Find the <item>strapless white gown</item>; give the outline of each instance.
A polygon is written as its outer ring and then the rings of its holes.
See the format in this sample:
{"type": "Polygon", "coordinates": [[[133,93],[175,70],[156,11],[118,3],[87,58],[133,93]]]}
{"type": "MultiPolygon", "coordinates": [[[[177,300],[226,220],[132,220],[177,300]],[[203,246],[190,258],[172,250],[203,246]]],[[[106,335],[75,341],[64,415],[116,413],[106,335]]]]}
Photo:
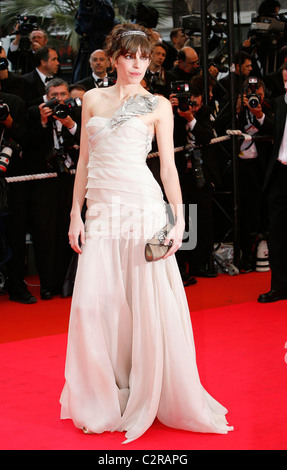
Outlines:
{"type": "Polygon", "coordinates": [[[96,116],[91,118],[87,125],[89,144],[88,182],[87,187],[86,242],[79,258],[71,309],[65,372],[65,384],[60,398],[62,419],[71,418],[77,428],[86,428],[95,433],[107,431],[124,431],[127,443],[139,437],[152,425],[156,417],[167,426],[196,432],[225,434],[234,428],[228,426],[225,416],[228,411],[207,393],[201,384],[198,373],[190,315],[185,293],[175,256],[152,263],[146,262],[144,255],[144,242],[166,223],[166,209],[161,190],[146,164],[146,157],[151,147],[152,137],[139,115],[153,111],[157,103],[157,97],[139,95],[125,103],[111,119],[96,116]]]}

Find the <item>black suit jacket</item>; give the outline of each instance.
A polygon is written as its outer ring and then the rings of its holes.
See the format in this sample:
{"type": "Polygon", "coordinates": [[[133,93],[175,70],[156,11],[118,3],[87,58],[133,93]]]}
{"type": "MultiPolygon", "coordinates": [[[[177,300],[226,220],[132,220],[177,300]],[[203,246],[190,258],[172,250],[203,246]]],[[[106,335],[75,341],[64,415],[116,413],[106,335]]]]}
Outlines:
{"type": "Polygon", "coordinates": [[[22,76],[25,81],[27,85],[26,94],[26,100],[28,107],[41,104],[43,101],[43,97],[46,93],[45,89],[45,85],[41,79],[35,68],[34,70],[29,73],[22,76]]]}
{"type": "MultiPolygon", "coordinates": [[[[217,82],[213,88],[212,92],[213,94],[213,100],[217,100],[218,101],[221,108],[223,108],[224,104],[229,101],[230,91],[230,78],[229,74],[228,74],[217,82]]],[[[240,94],[242,89],[242,85],[247,77],[242,76],[237,74],[234,74],[234,79],[235,93],[236,95],[240,94]]]]}
{"type": "Polygon", "coordinates": [[[92,74],[87,77],[77,82],[76,84],[79,84],[85,87],[87,91],[91,89],[95,88],[94,78],[93,78],[92,74]]]}
{"type": "Polygon", "coordinates": [[[266,87],[269,91],[271,93],[271,97],[272,99],[284,94],[285,94],[285,90],[283,78],[282,74],[282,70],[281,68],[267,75],[266,76],[264,80],[266,87]]]}
{"type": "Polygon", "coordinates": [[[8,60],[12,63],[13,67],[17,72],[21,73],[21,75],[26,74],[33,70],[35,66],[34,63],[33,55],[34,55],[33,51],[30,49],[26,51],[22,51],[19,49],[15,51],[11,51],[9,46],[9,48],[7,56],[8,60]]]}
{"type": "Polygon", "coordinates": [[[178,50],[172,45],[167,42],[163,41],[164,44],[167,48],[167,52],[166,57],[162,65],[163,66],[165,70],[170,70],[174,67],[174,63],[177,59],[178,54],[178,50]]]}
{"type": "MultiPolygon", "coordinates": [[[[273,133],[274,119],[270,102],[264,100],[262,104],[262,110],[265,115],[264,123],[261,125],[255,118],[253,124],[258,130],[256,137],[271,137],[272,139],[273,133]]],[[[255,140],[255,143],[257,150],[261,167],[265,175],[273,148],[272,140],[261,140],[255,140]]],[[[215,121],[215,126],[216,131],[219,136],[226,134],[226,130],[232,128],[231,115],[230,107],[228,107],[225,112],[220,114],[215,121]]],[[[236,128],[245,133],[245,125],[247,124],[246,117],[246,111],[244,107],[244,111],[237,116],[236,124],[236,128]]],[[[230,146],[230,142],[226,142],[227,147],[231,152],[230,146]]]]}
{"type": "MultiPolygon", "coordinates": [[[[210,116],[210,110],[208,106],[204,105],[195,114],[196,121],[197,121],[191,133],[194,137],[196,146],[202,146],[202,151],[203,169],[206,179],[215,183],[216,184],[220,184],[220,178],[218,166],[212,145],[208,145],[211,140],[214,136],[213,127],[210,116]]],[[[174,116],[174,139],[175,147],[185,146],[188,142],[188,134],[186,129],[187,123],[186,119],[179,116],[175,109],[174,116]]],[[[182,152],[180,152],[175,154],[175,160],[180,179],[186,179],[185,175],[187,162],[182,152]]]]}
{"type": "MultiPolygon", "coordinates": [[[[25,148],[24,152],[29,169],[29,173],[53,172],[57,169],[52,167],[52,168],[48,166],[46,159],[49,154],[54,147],[53,128],[53,117],[49,120],[45,129],[41,124],[40,112],[38,106],[33,106],[28,109],[27,117],[27,121],[29,129],[29,143],[25,148]]],[[[73,145],[79,146],[80,141],[81,123],[81,107],[71,109],[71,117],[77,124],[77,128],[76,132],[73,136],[65,126],[62,126],[61,135],[64,140],[64,147],[76,166],[79,152],[73,145]]]]}
{"type": "Polygon", "coordinates": [[[287,105],[285,101],[285,94],[276,98],[274,104],[275,115],[274,116],[274,142],[272,154],[269,163],[266,173],[266,175],[263,190],[265,190],[268,188],[273,171],[275,164],[279,154],[280,147],[284,132],[287,113],[287,105]]]}
{"type": "MultiPolygon", "coordinates": [[[[76,82],[76,84],[78,84],[82,85],[86,88],[86,92],[87,91],[96,87],[94,78],[92,74],[90,74],[90,75],[76,82]]],[[[107,75],[109,78],[110,79],[116,80],[116,75],[112,73],[107,75]]],[[[108,85],[111,86],[113,85],[108,85]]]]}
{"type": "Polygon", "coordinates": [[[16,95],[25,101],[26,101],[26,90],[27,86],[26,82],[23,78],[23,77],[15,73],[8,71],[8,75],[7,79],[1,80],[1,91],[5,93],[10,93],[14,95],[16,95]]]}
{"type": "MultiPolygon", "coordinates": [[[[25,145],[27,141],[27,136],[28,132],[26,120],[26,105],[24,101],[19,97],[15,95],[8,93],[2,93],[0,90],[0,99],[9,106],[11,116],[13,120],[12,128],[6,128],[2,122],[0,122],[0,137],[4,129],[4,139],[12,139],[19,145],[21,150],[25,145]]],[[[25,162],[21,154],[16,151],[13,151],[11,160],[7,170],[6,176],[16,176],[25,174],[25,162]]]]}

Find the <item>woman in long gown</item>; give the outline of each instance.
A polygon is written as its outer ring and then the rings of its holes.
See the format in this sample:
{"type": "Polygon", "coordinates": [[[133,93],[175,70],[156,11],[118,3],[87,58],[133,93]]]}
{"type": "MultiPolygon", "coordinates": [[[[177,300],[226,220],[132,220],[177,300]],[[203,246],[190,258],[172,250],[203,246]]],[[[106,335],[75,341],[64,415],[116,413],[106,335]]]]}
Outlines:
{"type": "Polygon", "coordinates": [[[174,161],[173,140],[173,116],[170,102],[163,97],[150,95],[140,84],[147,68],[152,47],[144,28],[134,24],[116,25],[107,40],[107,50],[117,70],[117,83],[112,87],[91,90],[84,95],[80,152],[75,183],[69,237],[72,248],[79,254],[79,258],[71,309],[65,372],[66,381],[60,398],[62,419],[69,418],[86,433],[101,433],[105,431],[125,431],[126,443],[140,437],[152,424],[156,417],[167,426],[197,432],[225,434],[234,428],[228,426],[225,416],[228,411],[208,394],[201,385],[197,369],[192,329],[186,297],[174,254],[181,245],[184,223],[180,186],[174,161]],[[145,242],[166,224],[166,207],[161,190],[145,163],[155,132],[160,156],[161,176],[167,198],[172,209],[175,223],[164,243],[173,243],[164,259],[148,263],[144,255],[145,242]],[[81,212],[85,197],[87,205],[86,222],[82,223],[81,212]]]}

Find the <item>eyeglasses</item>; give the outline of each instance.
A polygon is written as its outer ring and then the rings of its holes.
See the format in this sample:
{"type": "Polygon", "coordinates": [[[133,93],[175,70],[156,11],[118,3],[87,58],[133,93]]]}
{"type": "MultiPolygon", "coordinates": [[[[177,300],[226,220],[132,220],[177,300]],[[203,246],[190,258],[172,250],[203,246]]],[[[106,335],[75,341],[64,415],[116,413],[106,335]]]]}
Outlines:
{"type": "Polygon", "coordinates": [[[199,64],[199,60],[198,59],[193,61],[187,62],[188,61],[184,62],[188,65],[193,65],[197,64],[198,65],[199,64]]]}

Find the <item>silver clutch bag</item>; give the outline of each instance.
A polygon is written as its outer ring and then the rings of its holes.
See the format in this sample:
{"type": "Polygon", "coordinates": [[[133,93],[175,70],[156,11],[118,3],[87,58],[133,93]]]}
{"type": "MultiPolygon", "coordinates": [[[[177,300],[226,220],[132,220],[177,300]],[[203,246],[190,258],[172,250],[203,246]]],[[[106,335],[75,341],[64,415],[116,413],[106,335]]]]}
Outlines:
{"type": "Polygon", "coordinates": [[[149,240],[146,242],[145,249],[145,257],[146,261],[150,262],[159,260],[163,258],[170,248],[172,244],[171,240],[168,245],[164,245],[164,242],[168,234],[172,227],[171,223],[168,223],[149,240]]]}

